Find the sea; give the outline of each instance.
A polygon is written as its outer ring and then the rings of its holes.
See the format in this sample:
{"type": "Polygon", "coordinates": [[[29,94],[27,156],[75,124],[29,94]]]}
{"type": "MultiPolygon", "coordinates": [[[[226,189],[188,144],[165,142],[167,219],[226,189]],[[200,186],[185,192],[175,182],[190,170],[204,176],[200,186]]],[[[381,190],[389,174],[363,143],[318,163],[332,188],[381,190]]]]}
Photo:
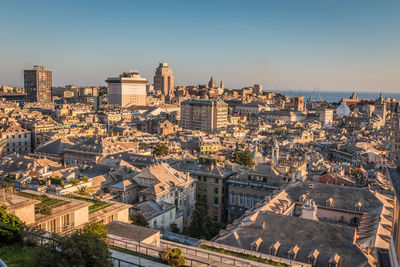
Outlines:
{"type": "MultiPolygon", "coordinates": [[[[306,101],[310,96],[312,96],[311,100],[319,100],[319,96],[318,91],[308,90],[269,90],[267,89],[263,91],[276,93],[285,94],[289,97],[299,96],[303,96],[306,101]]],[[[333,91],[322,91],[321,89],[320,93],[323,101],[334,103],[338,103],[343,98],[350,98],[353,92],[333,91]]],[[[369,99],[374,100],[378,98],[381,92],[359,92],[355,91],[359,99],[369,99]]],[[[384,98],[393,98],[400,101],[400,88],[398,92],[382,92],[384,98]]]]}

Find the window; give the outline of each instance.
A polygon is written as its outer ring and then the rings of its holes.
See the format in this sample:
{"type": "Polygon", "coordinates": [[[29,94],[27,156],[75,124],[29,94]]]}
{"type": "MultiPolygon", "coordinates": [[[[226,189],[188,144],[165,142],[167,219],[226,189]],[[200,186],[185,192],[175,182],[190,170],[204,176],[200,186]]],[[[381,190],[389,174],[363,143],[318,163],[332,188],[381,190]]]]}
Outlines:
{"type": "Polygon", "coordinates": [[[244,198],[242,194],[239,194],[239,206],[243,206],[243,198],[244,198]]]}
{"type": "Polygon", "coordinates": [[[207,182],[207,177],[203,177],[203,181],[206,182],[207,182]]]}
{"type": "Polygon", "coordinates": [[[235,193],[231,193],[230,203],[231,205],[235,205],[235,193]]]}
{"type": "Polygon", "coordinates": [[[250,207],[251,197],[248,195],[246,195],[246,202],[245,206],[246,208],[250,207]]]}
{"type": "Polygon", "coordinates": [[[218,205],[218,197],[215,197],[214,202],[215,205],[218,205]]]}
{"type": "Polygon", "coordinates": [[[218,194],[218,188],[215,188],[214,190],[215,194],[218,194]]]}
{"type": "Polygon", "coordinates": [[[218,183],[218,178],[215,178],[215,183],[218,183]]]}

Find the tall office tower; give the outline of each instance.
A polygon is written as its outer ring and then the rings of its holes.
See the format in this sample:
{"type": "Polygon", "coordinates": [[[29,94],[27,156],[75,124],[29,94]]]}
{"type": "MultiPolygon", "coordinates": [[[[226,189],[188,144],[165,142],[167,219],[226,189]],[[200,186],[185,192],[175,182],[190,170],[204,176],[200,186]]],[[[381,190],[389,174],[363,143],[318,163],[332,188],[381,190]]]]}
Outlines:
{"type": "Polygon", "coordinates": [[[216,100],[200,99],[189,99],[181,102],[181,127],[185,129],[195,130],[199,130],[210,133],[219,131],[223,130],[227,128],[228,114],[228,105],[220,99],[216,100]]]}
{"type": "Polygon", "coordinates": [[[209,82],[208,85],[209,88],[215,88],[216,87],[216,83],[213,77],[211,77],[209,82]]]}
{"type": "Polygon", "coordinates": [[[168,96],[171,100],[174,96],[174,77],[171,69],[166,62],[161,62],[156,70],[154,78],[154,90],[157,91],[161,91],[164,96],[168,96]]]}
{"type": "Polygon", "coordinates": [[[130,71],[125,71],[118,77],[113,78],[109,78],[105,81],[108,83],[108,92],[109,104],[114,105],[118,105],[122,107],[137,105],[146,105],[146,88],[147,80],[141,77],[137,71],[128,70],[130,71]]]}
{"type": "Polygon", "coordinates": [[[25,91],[27,94],[27,101],[34,102],[39,102],[44,104],[51,103],[51,98],[52,76],[52,71],[45,70],[45,66],[33,66],[33,70],[24,70],[24,83],[25,91]]]}
{"type": "Polygon", "coordinates": [[[263,92],[262,85],[258,84],[255,84],[253,87],[253,93],[254,93],[258,95],[262,94],[263,92]]]}

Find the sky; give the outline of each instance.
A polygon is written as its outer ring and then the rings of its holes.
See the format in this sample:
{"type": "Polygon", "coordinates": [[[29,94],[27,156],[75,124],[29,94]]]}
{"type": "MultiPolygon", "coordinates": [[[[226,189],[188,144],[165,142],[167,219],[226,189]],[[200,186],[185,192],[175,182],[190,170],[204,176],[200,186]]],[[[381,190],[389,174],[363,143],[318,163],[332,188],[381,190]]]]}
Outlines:
{"type": "Polygon", "coordinates": [[[218,83],[223,80],[226,88],[239,88],[259,83],[265,88],[272,89],[312,90],[317,87],[327,91],[367,91],[400,92],[400,0],[264,0],[256,1],[216,0],[122,1],[89,1],[83,0],[31,1],[14,0],[0,2],[0,84],[23,85],[23,70],[36,65],[46,65],[53,73],[53,85],[60,86],[68,84],[83,85],[104,85],[107,77],[117,76],[125,69],[135,69],[152,84],[155,70],[160,61],[168,62],[174,73],[176,85],[189,85],[206,84],[212,75],[218,83]]]}

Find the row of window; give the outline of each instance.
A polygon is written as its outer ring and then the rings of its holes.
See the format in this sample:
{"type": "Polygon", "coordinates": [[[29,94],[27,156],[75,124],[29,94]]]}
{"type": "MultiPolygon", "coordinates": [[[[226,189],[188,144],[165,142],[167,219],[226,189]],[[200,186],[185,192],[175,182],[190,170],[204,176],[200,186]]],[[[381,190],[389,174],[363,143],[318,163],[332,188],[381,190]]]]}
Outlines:
{"type": "Polygon", "coordinates": [[[255,206],[256,204],[257,203],[262,201],[263,199],[262,197],[252,196],[248,195],[231,193],[230,196],[230,205],[237,205],[243,207],[250,208],[255,206]]]}

